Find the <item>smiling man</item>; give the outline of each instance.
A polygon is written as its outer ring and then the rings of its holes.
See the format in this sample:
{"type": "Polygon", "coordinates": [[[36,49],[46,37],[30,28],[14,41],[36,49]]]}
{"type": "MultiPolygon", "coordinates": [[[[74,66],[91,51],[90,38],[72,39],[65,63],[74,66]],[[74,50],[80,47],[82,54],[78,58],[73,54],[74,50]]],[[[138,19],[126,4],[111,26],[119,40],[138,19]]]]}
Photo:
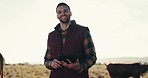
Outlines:
{"type": "Polygon", "coordinates": [[[45,67],[51,70],[50,77],[48,78],[87,78],[89,77],[88,73],[88,69],[93,66],[96,62],[97,59],[94,44],[92,38],[90,34],[89,29],[88,27],[82,26],[78,24],[76,24],[75,20],[70,20],[70,18],[72,15],[72,13],[69,6],[65,3],[59,3],[57,6],[56,11],[57,15],[57,19],[59,19],[60,23],[56,25],[55,30],[49,33],[48,37],[47,46],[47,50],[45,54],[44,61],[45,67]]]}

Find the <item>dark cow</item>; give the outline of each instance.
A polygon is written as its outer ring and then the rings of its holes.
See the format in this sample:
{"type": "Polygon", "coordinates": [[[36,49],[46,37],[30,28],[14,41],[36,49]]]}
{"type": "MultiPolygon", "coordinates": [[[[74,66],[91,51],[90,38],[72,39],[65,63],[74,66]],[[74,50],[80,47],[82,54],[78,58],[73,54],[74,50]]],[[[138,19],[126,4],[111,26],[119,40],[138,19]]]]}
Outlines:
{"type": "Polygon", "coordinates": [[[141,65],[141,69],[143,70],[141,72],[142,78],[144,74],[148,72],[148,65],[141,65]]]}
{"type": "Polygon", "coordinates": [[[132,64],[111,64],[107,65],[107,70],[108,70],[111,77],[112,78],[130,78],[128,77],[140,78],[141,70],[141,65],[138,63],[134,63],[132,64]]]}

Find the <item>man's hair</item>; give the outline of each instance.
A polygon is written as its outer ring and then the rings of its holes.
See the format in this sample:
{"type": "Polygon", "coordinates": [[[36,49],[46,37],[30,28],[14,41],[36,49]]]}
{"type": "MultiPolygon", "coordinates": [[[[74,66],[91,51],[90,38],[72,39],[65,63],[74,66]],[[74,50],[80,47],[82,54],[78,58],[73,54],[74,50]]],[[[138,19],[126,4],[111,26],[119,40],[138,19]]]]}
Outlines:
{"type": "Polygon", "coordinates": [[[70,12],[70,8],[69,5],[65,4],[67,3],[61,2],[63,3],[59,3],[56,8],[56,12],[57,12],[57,8],[62,5],[68,6],[67,7],[69,10],[70,12]]]}

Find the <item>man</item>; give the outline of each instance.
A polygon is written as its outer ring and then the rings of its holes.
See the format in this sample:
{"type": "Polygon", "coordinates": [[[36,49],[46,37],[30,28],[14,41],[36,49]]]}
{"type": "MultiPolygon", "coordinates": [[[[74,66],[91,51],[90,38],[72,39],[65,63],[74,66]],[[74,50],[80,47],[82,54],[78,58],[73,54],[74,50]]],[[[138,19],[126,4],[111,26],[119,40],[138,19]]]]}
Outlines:
{"type": "Polygon", "coordinates": [[[69,20],[72,15],[70,8],[66,3],[59,3],[56,8],[57,18],[59,19],[60,23],[56,26],[54,31],[50,32],[48,36],[47,49],[44,59],[44,63],[46,67],[47,68],[51,70],[50,77],[51,78],[88,78],[88,69],[96,63],[96,59],[97,59],[95,50],[94,46],[88,27],[86,27],[76,24],[77,23],[73,20],[69,20]]]}
{"type": "Polygon", "coordinates": [[[5,61],[3,56],[0,52],[0,77],[3,78],[3,68],[5,61]]]}

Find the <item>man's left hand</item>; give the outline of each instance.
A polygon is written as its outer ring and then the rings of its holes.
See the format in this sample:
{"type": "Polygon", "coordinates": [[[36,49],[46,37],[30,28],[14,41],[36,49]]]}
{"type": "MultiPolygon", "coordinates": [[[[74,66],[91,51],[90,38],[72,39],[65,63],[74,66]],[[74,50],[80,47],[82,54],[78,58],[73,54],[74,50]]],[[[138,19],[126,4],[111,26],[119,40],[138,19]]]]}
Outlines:
{"type": "Polygon", "coordinates": [[[76,71],[80,70],[80,64],[78,58],[75,63],[73,63],[68,59],[66,60],[70,63],[69,64],[63,61],[61,62],[62,66],[64,66],[71,69],[78,70],[76,71]]]}

